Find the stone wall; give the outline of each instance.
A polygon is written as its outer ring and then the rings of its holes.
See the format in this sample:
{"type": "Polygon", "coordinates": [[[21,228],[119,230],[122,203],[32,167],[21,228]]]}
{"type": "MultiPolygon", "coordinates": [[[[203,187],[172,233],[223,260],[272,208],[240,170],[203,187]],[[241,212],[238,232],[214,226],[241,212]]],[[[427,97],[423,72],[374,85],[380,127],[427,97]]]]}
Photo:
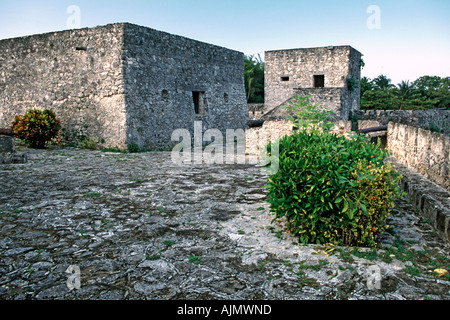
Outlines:
{"type": "Polygon", "coordinates": [[[356,113],[356,118],[360,121],[376,121],[382,125],[388,125],[389,122],[394,122],[403,124],[428,130],[437,131],[450,136],[450,110],[445,110],[434,109],[430,110],[362,110],[356,113]]]}
{"type": "Polygon", "coordinates": [[[283,119],[278,119],[276,120],[265,121],[262,127],[247,128],[245,132],[246,134],[246,154],[259,156],[266,152],[266,146],[270,141],[274,142],[279,139],[286,135],[291,135],[293,131],[293,125],[291,121],[283,119]]]}
{"type": "Polygon", "coordinates": [[[433,132],[419,128],[398,123],[390,122],[388,126],[388,151],[397,159],[402,163],[449,191],[450,191],[450,137],[443,134],[433,132]]]}
{"type": "Polygon", "coordinates": [[[0,127],[9,127],[15,116],[23,114],[30,108],[52,109],[63,124],[65,135],[70,138],[82,135],[99,138],[106,145],[122,147],[126,145],[125,134],[125,102],[122,69],[122,59],[123,25],[109,25],[104,27],[57,32],[12,39],[0,40],[0,127]]]}
{"type": "Polygon", "coordinates": [[[225,134],[225,129],[244,129],[249,118],[245,94],[243,64],[244,58],[243,53],[151,29],[125,23],[124,60],[124,73],[127,113],[128,141],[135,143],[144,148],[171,145],[171,133],[176,129],[188,129],[193,136],[194,121],[202,121],[204,131],[211,128],[219,129],[225,134]],[[203,110],[196,115],[192,92],[198,92],[202,96],[203,110]]]}
{"type": "Polygon", "coordinates": [[[319,107],[327,110],[333,112],[339,119],[342,111],[342,103],[343,101],[342,96],[342,92],[347,90],[340,88],[294,88],[294,94],[302,96],[310,96],[309,100],[311,105],[317,104],[321,105],[319,107]]]}
{"type": "MultiPolygon", "coordinates": [[[[361,53],[349,46],[339,46],[337,47],[330,47],[269,51],[265,53],[265,107],[267,112],[280,105],[293,96],[296,89],[308,89],[313,93],[319,93],[322,91],[312,90],[315,86],[314,76],[324,76],[324,88],[345,88],[341,96],[341,119],[347,120],[350,110],[359,110],[359,104],[360,88],[358,87],[353,90],[348,90],[348,79],[353,78],[356,84],[360,82],[360,69],[361,53]]],[[[327,100],[322,101],[322,107],[328,108],[327,100]]]]}
{"type": "Polygon", "coordinates": [[[243,74],[243,54],[238,52],[158,31],[127,24],[125,28],[124,68],[125,72],[125,85],[127,93],[128,139],[143,147],[150,147],[170,144],[171,134],[174,129],[185,128],[193,132],[194,121],[203,121],[203,131],[213,127],[219,130],[245,128],[248,117],[243,74]],[[201,114],[196,114],[193,99],[193,92],[200,92],[204,94],[205,108],[201,114]]]}

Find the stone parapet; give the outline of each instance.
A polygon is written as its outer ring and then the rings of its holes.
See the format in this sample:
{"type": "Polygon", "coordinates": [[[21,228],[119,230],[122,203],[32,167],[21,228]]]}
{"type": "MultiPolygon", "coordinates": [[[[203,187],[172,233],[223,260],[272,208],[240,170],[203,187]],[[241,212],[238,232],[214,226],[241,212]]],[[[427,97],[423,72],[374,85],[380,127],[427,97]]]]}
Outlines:
{"type": "Polygon", "coordinates": [[[388,151],[401,162],[447,190],[450,191],[450,137],[443,134],[433,132],[419,128],[397,123],[390,122],[388,126],[388,151]]]}
{"type": "Polygon", "coordinates": [[[450,242],[450,193],[446,190],[435,183],[427,179],[422,175],[409,168],[397,159],[391,157],[386,159],[386,162],[391,162],[394,167],[402,174],[401,187],[409,200],[426,220],[432,225],[442,239],[450,242]]]}
{"type": "Polygon", "coordinates": [[[429,110],[361,110],[352,115],[357,117],[359,125],[364,125],[368,123],[368,121],[375,121],[381,125],[386,125],[390,122],[400,123],[406,125],[416,127],[435,132],[442,133],[450,137],[450,110],[434,109],[429,110]]]}

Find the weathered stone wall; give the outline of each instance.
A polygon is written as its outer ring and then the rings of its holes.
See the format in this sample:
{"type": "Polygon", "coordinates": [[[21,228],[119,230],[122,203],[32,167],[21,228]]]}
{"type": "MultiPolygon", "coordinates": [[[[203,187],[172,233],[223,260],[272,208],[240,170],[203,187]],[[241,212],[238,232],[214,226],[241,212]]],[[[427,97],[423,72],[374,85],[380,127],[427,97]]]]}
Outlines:
{"type": "MultiPolygon", "coordinates": [[[[301,89],[312,88],[308,91],[314,94],[322,92],[320,88],[315,88],[314,79],[314,75],[324,75],[324,88],[346,88],[341,93],[341,104],[340,109],[341,111],[340,118],[347,121],[350,110],[359,110],[359,102],[360,90],[359,86],[352,90],[348,90],[347,80],[353,78],[357,84],[360,80],[360,69],[361,53],[349,46],[340,46],[338,47],[330,47],[269,51],[265,53],[265,107],[267,112],[283,103],[294,95],[296,89],[301,89]]],[[[330,107],[336,109],[334,100],[329,107],[327,100],[323,100],[321,105],[326,108],[330,107]]]]}
{"type": "Polygon", "coordinates": [[[339,119],[342,111],[342,105],[343,101],[342,96],[342,92],[346,90],[341,88],[298,88],[294,90],[294,94],[302,96],[310,96],[309,100],[311,104],[319,104],[319,107],[327,110],[332,112],[339,119]]]}
{"type": "Polygon", "coordinates": [[[124,42],[124,75],[127,111],[128,143],[134,142],[144,149],[171,145],[171,134],[176,129],[188,129],[193,136],[194,121],[203,121],[203,131],[211,128],[220,129],[225,136],[225,129],[245,129],[249,117],[245,94],[243,64],[243,53],[151,29],[125,23],[124,42]],[[193,91],[204,93],[205,108],[201,114],[195,114],[193,91]]]}
{"type": "Polygon", "coordinates": [[[436,133],[419,128],[398,123],[390,122],[388,126],[388,151],[397,159],[402,163],[449,191],[450,191],[450,137],[443,134],[436,133]]]}
{"type": "Polygon", "coordinates": [[[431,110],[361,110],[355,114],[357,119],[360,121],[378,121],[379,124],[384,125],[388,125],[389,122],[394,122],[420,128],[427,130],[431,129],[450,136],[450,110],[445,110],[433,109],[431,110]]]}
{"type": "MultiPolygon", "coordinates": [[[[315,104],[319,104],[321,108],[331,111],[336,115],[336,118],[341,118],[338,116],[341,112],[341,94],[344,89],[340,88],[297,88],[293,90],[293,94],[303,96],[309,96],[309,103],[314,105],[315,104]]],[[[294,102],[293,98],[286,101],[279,106],[265,113],[262,117],[266,119],[273,118],[281,118],[289,115],[293,117],[296,113],[282,107],[289,106],[289,102],[294,102]]]]}
{"type": "Polygon", "coordinates": [[[12,39],[0,40],[0,127],[9,127],[15,116],[23,114],[29,109],[35,108],[42,109],[47,108],[53,110],[62,123],[65,134],[69,137],[84,135],[103,141],[105,145],[122,147],[126,145],[125,132],[125,103],[122,70],[122,57],[123,25],[109,25],[104,27],[57,32],[12,39]],[[87,50],[76,50],[80,47],[87,50]]]}

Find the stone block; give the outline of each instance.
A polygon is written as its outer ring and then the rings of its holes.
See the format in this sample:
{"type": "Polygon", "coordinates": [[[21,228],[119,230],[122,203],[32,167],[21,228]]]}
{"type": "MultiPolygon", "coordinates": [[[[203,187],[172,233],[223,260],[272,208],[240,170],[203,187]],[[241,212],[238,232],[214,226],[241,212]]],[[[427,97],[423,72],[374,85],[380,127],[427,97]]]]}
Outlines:
{"type": "Polygon", "coordinates": [[[3,152],[5,153],[0,153],[0,164],[24,164],[28,162],[28,153],[15,153],[17,152],[12,153],[8,152],[3,152]]]}
{"type": "Polygon", "coordinates": [[[15,164],[24,164],[28,162],[28,153],[13,153],[12,156],[12,163],[15,164]]]}
{"type": "Polygon", "coordinates": [[[359,111],[360,99],[360,90],[349,90],[346,79],[352,78],[358,81],[360,77],[360,67],[361,53],[349,46],[337,46],[330,48],[326,47],[268,51],[265,52],[265,103],[266,113],[282,105],[295,94],[311,96],[312,104],[319,103],[321,107],[334,113],[339,119],[348,120],[350,112],[359,111]]]}
{"type": "Polygon", "coordinates": [[[9,136],[5,135],[0,135],[0,153],[11,153],[15,151],[15,142],[14,137],[9,136]]]}

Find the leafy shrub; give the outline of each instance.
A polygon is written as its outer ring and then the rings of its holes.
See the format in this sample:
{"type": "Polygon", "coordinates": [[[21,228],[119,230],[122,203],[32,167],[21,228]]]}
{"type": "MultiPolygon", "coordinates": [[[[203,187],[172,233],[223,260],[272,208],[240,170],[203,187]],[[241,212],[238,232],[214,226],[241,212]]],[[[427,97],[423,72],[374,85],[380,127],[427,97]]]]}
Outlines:
{"type": "MultiPolygon", "coordinates": [[[[321,124],[306,128],[304,118],[299,117],[299,130],[279,140],[279,171],[268,178],[268,198],[275,219],[286,217],[289,231],[299,237],[300,242],[341,245],[376,246],[383,231],[387,228],[386,219],[394,205],[394,201],[400,194],[398,183],[400,176],[390,166],[383,163],[387,153],[380,146],[371,144],[363,135],[354,135],[348,138],[331,133],[321,124]]],[[[304,105],[305,100],[301,98],[299,106],[304,105]]]]}
{"type": "Polygon", "coordinates": [[[16,133],[18,138],[24,140],[33,148],[37,148],[41,149],[45,148],[45,143],[56,137],[61,127],[60,122],[53,111],[49,110],[29,110],[24,116],[16,116],[11,125],[11,129],[16,133]]]}

